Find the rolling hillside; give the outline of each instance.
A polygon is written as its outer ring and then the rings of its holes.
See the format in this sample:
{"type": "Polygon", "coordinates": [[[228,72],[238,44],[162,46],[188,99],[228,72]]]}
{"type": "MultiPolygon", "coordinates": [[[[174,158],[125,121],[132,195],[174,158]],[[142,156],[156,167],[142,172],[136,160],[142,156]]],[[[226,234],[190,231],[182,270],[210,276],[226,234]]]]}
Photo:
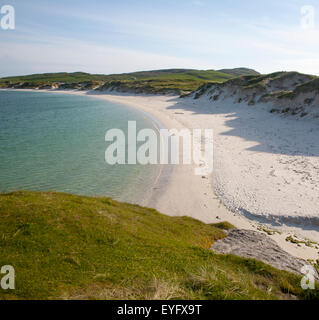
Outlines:
{"type": "MultiPolygon", "coordinates": [[[[89,90],[99,88],[102,90],[114,89],[112,90],[154,93],[174,93],[181,94],[186,92],[190,92],[196,89],[201,85],[208,82],[215,82],[220,83],[238,76],[228,71],[227,73],[211,70],[172,69],[160,70],[148,71],[120,74],[106,75],[90,74],[81,72],[71,73],[54,73],[38,74],[15,77],[8,77],[0,79],[0,87],[19,88],[29,88],[48,89],[52,88],[69,89],[78,89],[89,90]]],[[[234,68],[236,74],[240,74],[240,70],[234,68]]],[[[248,69],[240,69],[246,74],[248,69]]]]}
{"type": "Polygon", "coordinates": [[[225,73],[234,76],[238,77],[241,76],[253,75],[257,76],[261,74],[260,73],[252,69],[244,68],[236,68],[232,69],[222,69],[217,71],[223,73],[225,73]]]}

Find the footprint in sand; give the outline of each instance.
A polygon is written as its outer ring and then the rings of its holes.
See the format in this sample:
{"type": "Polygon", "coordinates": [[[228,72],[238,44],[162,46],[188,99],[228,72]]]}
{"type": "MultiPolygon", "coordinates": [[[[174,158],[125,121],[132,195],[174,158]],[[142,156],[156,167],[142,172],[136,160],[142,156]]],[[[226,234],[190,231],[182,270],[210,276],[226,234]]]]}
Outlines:
{"type": "Polygon", "coordinates": [[[269,175],[274,177],[278,177],[275,175],[275,170],[272,170],[269,175]]]}

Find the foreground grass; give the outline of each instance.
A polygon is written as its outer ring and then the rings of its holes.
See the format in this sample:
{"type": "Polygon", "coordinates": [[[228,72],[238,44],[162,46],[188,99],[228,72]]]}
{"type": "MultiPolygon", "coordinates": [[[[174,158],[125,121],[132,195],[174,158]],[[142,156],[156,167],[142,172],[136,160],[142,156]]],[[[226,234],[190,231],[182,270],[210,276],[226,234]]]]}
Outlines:
{"type": "Polygon", "coordinates": [[[257,261],[230,256],[217,255],[209,250],[214,241],[225,236],[224,232],[219,228],[186,217],[174,218],[159,214],[155,210],[118,202],[105,198],[92,198],[55,193],[16,192],[0,195],[0,266],[9,264],[14,266],[16,273],[16,290],[6,291],[0,289],[0,298],[5,299],[269,299],[288,298],[290,293],[300,298],[315,298],[319,291],[309,293],[301,290],[299,277],[273,268],[257,261]]]}

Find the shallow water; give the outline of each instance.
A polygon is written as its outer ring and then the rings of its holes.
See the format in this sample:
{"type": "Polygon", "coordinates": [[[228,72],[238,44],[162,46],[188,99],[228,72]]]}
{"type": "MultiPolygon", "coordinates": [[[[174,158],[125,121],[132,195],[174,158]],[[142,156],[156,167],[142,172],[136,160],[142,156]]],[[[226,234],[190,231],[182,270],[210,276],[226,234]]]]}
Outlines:
{"type": "Polygon", "coordinates": [[[159,166],[125,165],[109,166],[104,159],[105,151],[108,145],[105,139],[107,129],[118,128],[127,133],[127,121],[136,120],[138,129],[147,128],[154,128],[151,120],[137,111],[111,102],[85,96],[39,92],[0,91],[0,192],[6,192],[14,190],[50,190],[85,195],[106,195],[122,201],[138,202],[146,196],[152,184],[159,172],[159,166]]]}

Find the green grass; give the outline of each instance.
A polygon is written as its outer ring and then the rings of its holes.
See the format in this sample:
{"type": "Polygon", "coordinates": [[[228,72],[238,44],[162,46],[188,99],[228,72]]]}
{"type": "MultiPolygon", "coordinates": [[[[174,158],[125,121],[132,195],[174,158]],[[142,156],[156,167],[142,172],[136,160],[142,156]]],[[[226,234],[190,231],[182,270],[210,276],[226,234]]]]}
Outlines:
{"type": "Polygon", "coordinates": [[[220,72],[232,75],[237,77],[241,76],[256,75],[260,75],[260,73],[252,69],[244,68],[236,68],[232,69],[225,69],[217,70],[220,72]]]}
{"type": "Polygon", "coordinates": [[[15,83],[22,82],[28,82],[33,83],[38,85],[41,84],[45,84],[57,82],[62,82],[69,83],[87,81],[106,81],[108,76],[102,75],[97,75],[80,72],[71,73],[61,72],[59,73],[52,73],[36,74],[23,76],[7,77],[0,79],[0,83],[9,82],[15,83]]]}
{"type": "Polygon", "coordinates": [[[275,72],[275,73],[260,75],[248,75],[237,78],[231,80],[230,83],[237,85],[239,85],[246,89],[259,88],[264,88],[266,83],[269,81],[274,81],[278,80],[284,83],[287,79],[290,79],[294,77],[300,76],[305,78],[305,81],[310,81],[317,78],[315,76],[302,74],[297,72],[275,72]]]}
{"type": "Polygon", "coordinates": [[[108,198],[92,198],[49,192],[20,192],[0,195],[0,266],[9,264],[14,266],[16,273],[16,290],[6,291],[0,289],[0,299],[270,299],[287,298],[287,292],[302,298],[318,298],[318,291],[308,292],[301,290],[299,277],[285,272],[279,271],[258,261],[230,256],[217,255],[209,250],[214,241],[225,236],[222,230],[212,225],[207,225],[193,219],[184,217],[174,218],[163,215],[154,210],[114,201],[108,198]]]}
{"type": "MultiPolygon", "coordinates": [[[[185,92],[190,92],[196,89],[203,84],[209,82],[223,82],[236,77],[228,71],[228,73],[224,73],[212,70],[171,69],[167,70],[160,70],[148,71],[111,75],[104,75],[90,74],[81,72],[71,73],[51,73],[12,77],[8,77],[0,79],[0,87],[15,86],[19,86],[19,88],[33,88],[55,84],[57,82],[61,82],[69,84],[75,89],[79,88],[79,83],[88,81],[95,82],[102,84],[105,83],[105,87],[111,84],[119,86],[127,90],[133,90],[152,93],[163,93],[174,92],[178,94],[185,92]]],[[[241,72],[247,72],[244,68],[241,72]]],[[[236,73],[240,72],[236,68],[236,73]]]]}
{"type": "Polygon", "coordinates": [[[212,226],[213,226],[220,229],[224,230],[228,230],[226,231],[230,230],[235,229],[237,228],[228,222],[219,222],[221,223],[212,224],[212,226]]]}
{"type": "Polygon", "coordinates": [[[313,92],[317,94],[319,93],[319,78],[317,77],[310,81],[300,85],[296,86],[296,87],[293,91],[287,92],[283,92],[283,94],[278,98],[283,99],[289,99],[291,100],[295,98],[300,94],[305,94],[313,92]]]}
{"type": "Polygon", "coordinates": [[[308,240],[299,240],[295,238],[292,236],[288,236],[286,239],[287,242],[291,242],[291,243],[299,245],[302,244],[308,247],[312,247],[318,249],[319,249],[318,244],[319,246],[319,244],[313,241],[306,239],[308,240]]]}
{"type": "MultiPolygon", "coordinates": [[[[275,72],[275,73],[260,75],[253,74],[240,76],[226,81],[221,84],[220,87],[232,87],[236,90],[238,89],[251,95],[252,101],[252,105],[256,95],[260,95],[263,101],[279,101],[283,99],[288,99],[292,100],[302,93],[311,93],[315,94],[319,92],[319,78],[313,75],[308,75],[295,72],[275,72]],[[274,89],[269,88],[269,84],[272,84],[274,89]],[[290,85],[293,89],[289,88],[290,85]]],[[[210,84],[205,83],[193,92],[195,100],[199,98],[209,90],[210,84]]],[[[314,98],[309,98],[305,99],[304,104],[309,105],[314,102],[314,98]]],[[[277,112],[273,108],[271,112],[277,112]]]]}
{"type": "Polygon", "coordinates": [[[297,86],[295,90],[296,93],[306,93],[314,91],[319,92],[319,77],[313,79],[313,80],[301,85],[297,86]]]}

